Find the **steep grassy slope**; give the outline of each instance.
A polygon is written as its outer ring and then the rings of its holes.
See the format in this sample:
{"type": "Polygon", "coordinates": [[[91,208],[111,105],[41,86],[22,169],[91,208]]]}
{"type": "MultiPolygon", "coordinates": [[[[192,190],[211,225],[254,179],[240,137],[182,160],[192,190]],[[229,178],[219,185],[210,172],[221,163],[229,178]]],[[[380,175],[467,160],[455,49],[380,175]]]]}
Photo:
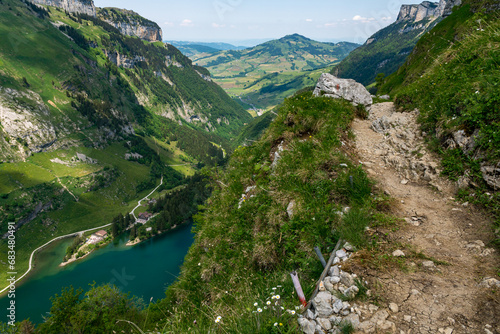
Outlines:
{"type": "Polygon", "coordinates": [[[293,333],[297,331],[295,308],[299,303],[294,294],[289,272],[298,269],[306,296],[310,294],[322,269],[321,264],[315,258],[313,247],[319,245],[324,252],[331,251],[339,237],[344,238],[361,247],[367,245],[369,237],[365,236],[365,227],[377,220],[374,215],[383,199],[376,195],[371,183],[357,163],[352,162],[346,144],[349,140],[349,129],[355,110],[349,103],[322,98],[313,98],[311,93],[307,92],[286,100],[279,110],[279,114],[260,140],[250,147],[241,147],[235,151],[226,170],[210,172],[215,190],[202,213],[196,217],[196,240],[187,257],[179,281],[168,290],[166,299],[151,306],[149,310],[150,326],[155,324],[165,332],[193,332],[206,333],[212,331],[235,333],[293,333]],[[281,295],[276,309],[265,306],[271,292],[281,295]],[[259,314],[254,303],[265,308],[259,314]],[[222,316],[222,323],[214,322],[217,316],[222,316]],[[282,325],[274,327],[275,322],[282,325]]]}
{"type": "MultiPolygon", "coordinates": [[[[89,325],[95,333],[106,332],[108,328],[120,329],[125,327],[115,321],[119,319],[134,321],[144,332],[152,331],[164,333],[298,333],[297,317],[299,304],[289,274],[294,270],[298,271],[305,294],[309,297],[323,268],[313,251],[314,246],[320,246],[324,253],[331,251],[339,238],[349,241],[358,247],[367,247],[377,240],[365,232],[367,226],[388,220],[380,210],[387,206],[387,197],[379,194],[350,152],[350,126],[356,110],[349,102],[324,98],[314,98],[311,92],[306,92],[288,99],[280,106],[278,115],[261,139],[251,146],[237,148],[226,169],[207,169],[206,173],[214,189],[213,195],[196,218],[195,241],[186,258],[179,280],[168,289],[166,299],[157,301],[141,312],[141,305],[123,296],[119,297],[122,307],[98,313],[87,307],[88,298],[79,301],[74,291],[66,290],[54,299],[51,314],[38,329],[42,333],[76,332],[89,325]]],[[[105,286],[91,289],[87,294],[101,296],[100,304],[113,302],[118,299],[102,292],[113,288],[105,286]]]]}
{"type": "Polygon", "coordinates": [[[314,41],[299,35],[295,34],[261,44],[255,47],[239,51],[224,51],[207,55],[192,56],[194,63],[206,67],[212,74],[215,80],[232,96],[240,96],[249,104],[261,109],[266,109],[276,106],[286,97],[316,81],[319,76],[315,71],[330,66],[342,59],[359,45],[351,43],[322,43],[314,41]]]}
{"type": "MultiPolygon", "coordinates": [[[[229,98],[222,89],[205,77],[207,70],[195,66],[174,47],[123,36],[113,27],[95,18],[70,15],[51,7],[49,12],[18,0],[1,0],[0,5],[0,35],[5,37],[0,44],[0,234],[4,236],[9,220],[17,223],[17,270],[20,274],[27,269],[27,260],[31,251],[56,236],[106,224],[117,214],[128,212],[135,202],[157,185],[162,175],[167,189],[186,181],[183,176],[194,174],[193,166],[221,164],[222,149],[229,150],[227,138],[233,138],[239,127],[252,118],[243,109],[229,98]],[[138,153],[140,157],[127,160],[125,154],[138,153]],[[193,164],[189,166],[168,167],[168,165],[193,164]]],[[[0,279],[2,288],[6,283],[6,261],[2,260],[0,279]]],[[[7,240],[0,240],[1,254],[6,254],[7,240]]]]}
{"type": "Polygon", "coordinates": [[[369,38],[366,43],[349,54],[341,63],[334,67],[331,73],[342,78],[351,78],[365,85],[369,85],[375,81],[376,76],[380,73],[387,75],[392,74],[405,62],[406,58],[416,44],[420,37],[426,32],[432,29],[440,19],[425,19],[417,23],[406,21],[396,22],[379,31],[369,38]]]}
{"type": "Polygon", "coordinates": [[[466,1],[462,7],[440,23],[420,40],[405,64],[393,75],[388,78],[382,89],[395,95],[397,105],[401,108],[408,109],[419,108],[422,130],[427,133],[431,146],[442,155],[444,172],[459,183],[462,188],[460,195],[466,201],[483,205],[495,214],[500,225],[499,163],[500,159],[500,96],[499,92],[500,78],[500,23],[497,9],[500,7],[499,1],[482,1],[478,2],[466,1]]]}

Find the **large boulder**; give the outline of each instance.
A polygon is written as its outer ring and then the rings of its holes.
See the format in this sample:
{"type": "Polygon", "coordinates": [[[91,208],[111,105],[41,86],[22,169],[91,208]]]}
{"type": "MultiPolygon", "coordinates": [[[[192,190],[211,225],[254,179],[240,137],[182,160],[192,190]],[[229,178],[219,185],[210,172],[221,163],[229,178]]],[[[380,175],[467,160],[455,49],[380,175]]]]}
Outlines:
{"type": "Polygon", "coordinates": [[[363,85],[351,79],[340,79],[328,73],[323,73],[320,78],[313,93],[315,97],[324,96],[335,98],[342,98],[353,103],[355,105],[364,105],[365,107],[369,107],[374,103],[371,95],[363,85]]]}

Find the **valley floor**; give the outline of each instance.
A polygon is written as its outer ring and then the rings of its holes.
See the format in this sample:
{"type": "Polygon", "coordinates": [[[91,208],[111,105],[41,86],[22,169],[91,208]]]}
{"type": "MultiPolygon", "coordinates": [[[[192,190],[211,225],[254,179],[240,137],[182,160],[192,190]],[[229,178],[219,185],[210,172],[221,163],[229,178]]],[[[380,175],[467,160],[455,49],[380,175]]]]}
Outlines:
{"type": "Polygon", "coordinates": [[[370,269],[359,269],[366,271],[362,275],[370,281],[370,286],[378,286],[377,291],[387,303],[395,303],[398,307],[394,309],[390,320],[396,324],[398,334],[435,333],[500,333],[500,301],[498,281],[489,278],[496,277],[500,262],[499,253],[487,245],[493,239],[491,219],[466,204],[457,203],[453,197],[456,191],[455,186],[439,176],[437,158],[427,151],[416,120],[419,113],[397,113],[392,103],[381,103],[373,106],[369,120],[355,120],[353,127],[356,138],[357,152],[369,175],[378,182],[378,186],[397,201],[394,214],[405,221],[400,229],[391,235],[390,251],[401,249],[405,254],[420,252],[426,255],[418,259],[407,259],[408,273],[397,269],[388,269],[382,272],[370,269]]]}

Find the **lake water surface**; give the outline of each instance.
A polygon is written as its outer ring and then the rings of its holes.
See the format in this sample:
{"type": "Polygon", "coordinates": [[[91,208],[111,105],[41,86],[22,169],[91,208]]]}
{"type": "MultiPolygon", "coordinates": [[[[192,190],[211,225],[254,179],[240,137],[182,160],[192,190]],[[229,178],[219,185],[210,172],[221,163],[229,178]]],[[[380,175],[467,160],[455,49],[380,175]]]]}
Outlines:
{"type": "MultiPolygon", "coordinates": [[[[94,282],[98,285],[109,283],[114,284],[123,291],[141,298],[148,304],[151,298],[155,300],[163,298],[165,289],[175,281],[186,254],[193,241],[193,236],[191,232],[192,225],[190,224],[132,247],[126,247],[127,236],[96,251],[87,257],[62,268],[58,266],[63,259],[66,249],[71,243],[73,239],[66,239],[53,244],[39,253],[35,261],[36,267],[25,283],[18,284],[16,291],[16,322],[28,318],[35,323],[43,322],[43,317],[50,310],[51,304],[50,297],[60,293],[63,287],[71,286],[88,290],[90,285],[94,282]]],[[[9,299],[4,294],[0,299],[0,309],[4,311],[8,307],[9,299]]],[[[8,321],[5,316],[0,322],[8,321]]],[[[3,311],[0,314],[7,314],[3,311]]]]}

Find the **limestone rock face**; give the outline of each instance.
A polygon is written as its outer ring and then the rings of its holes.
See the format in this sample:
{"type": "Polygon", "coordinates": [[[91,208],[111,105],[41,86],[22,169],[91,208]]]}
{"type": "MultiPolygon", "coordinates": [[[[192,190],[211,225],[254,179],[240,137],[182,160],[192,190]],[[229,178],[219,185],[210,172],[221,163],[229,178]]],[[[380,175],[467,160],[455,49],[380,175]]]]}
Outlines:
{"type": "Polygon", "coordinates": [[[425,1],[420,4],[410,5],[402,5],[400,12],[397,19],[397,22],[403,21],[408,20],[406,21],[418,22],[426,18],[431,17],[440,16],[437,9],[439,8],[437,4],[429,1],[425,1]]]}
{"type": "Polygon", "coordinates": [[[461,5],[462,1],[460,0],[440,0],[439,4],[429,1],[425,1],[420,4],[407,5],[403,5],[400,10],[397,20],[397,22],[406,21],[414,22],[418,22],[423,20],[427,18],[436,17],[445,17],[449,16],[452,12],[453,7],[461,5]]]}
{"type": "Polygon", "coordinates": [[[137,63],[142,61],[146,61],[146,58],[143,56],[128,57],[117,52],[118,51],[108,52],[107,50],[103,49],[104,54],[107,56],[110,61],[119,67],[132,69],[137,63]]]}
{"type": "Polygon", "coordinates": [[[0,88],[0,161],[6,161],[15,160],[15,158],[20,157],[24,158],[34,152],[40,152],[46,150],[55,143],[57,138],[55,129],[50,121],[50,113],[39,95],[33,92],[26,93],[7,88],[0,88]],[[30,103],[21,104],[17,101],[30,101],[30,103]]]}
{"type": "Polygon", "coordinates": [[[371,95],[363,85],[351,79],[340,79],[328,73],[323,73],[320,78],[313,93],[315,97],[324,96],[335,98],[342,98],[353,103],[355,105],[362,105],[369,107],[374,103],[371,95]]]}
{"type": "Polygon", "coordinates": [[[438,11],[439,9],[440,16],[445,17],[451,15],[453,7],[458,6],[460,6],[462,4],[462,0],[441,0],[439,4],[438,11]]]}
{"type": "Polygon", "coordinates": [[[152,26],[145,26],[141,25],[136,22],[129,23],[123,22],[116,22],[104,20],[119,30],[123,34],[129,36],[135,36],[140,38],[151,42],[162,41],[162,31],[160,28],[152,26]]]}
{"type": "Polygon", "coordinates": [[[155,22],[148,20],[142,17],[134,11],[116,8],[103,8],[98,10],[98,16],[100,18],[116,28],[123,34],[127,36],[134,36],[147,41],[153,42],[162,41],[162,30],[155,22]]]}
{"type": "Polygon", "coordinates": [[[36,4],[51,6],[57,7],[71,13],[86,14],[95,17],[96,15],[96,9],[93,0],[29,0],[36,4]]]}

